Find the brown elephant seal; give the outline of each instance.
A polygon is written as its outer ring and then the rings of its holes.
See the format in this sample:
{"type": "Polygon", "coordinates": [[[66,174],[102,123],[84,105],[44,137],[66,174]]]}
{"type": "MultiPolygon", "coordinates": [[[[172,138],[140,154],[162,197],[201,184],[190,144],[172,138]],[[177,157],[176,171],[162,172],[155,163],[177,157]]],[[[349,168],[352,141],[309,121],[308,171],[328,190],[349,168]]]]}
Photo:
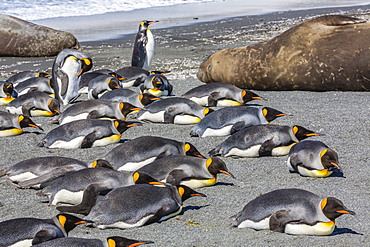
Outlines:
{"type": "Polygon", "coordinates": [[[226,49],[216,52],[200,65],[197,77],[205,83],[216,82],[224,82],[233,84],[239,87],[258,90],[295,90],[328,91],[334,90],[349,91],[370,91],[370,23],[360,19],[338,15],[328,15],[307,21],[295,26],[266,42],[230,49],[226,49]]]}
{"type": "Polygon", "coordinates": [[[62,50],[66,48],[81,49],[79,42],[71,33],[57,30],[43,26],[37,25],[9,15],[0,14],[0,56],[25,56],[29,57],[40,56],[53,56],[58,54],[62,50]]]}

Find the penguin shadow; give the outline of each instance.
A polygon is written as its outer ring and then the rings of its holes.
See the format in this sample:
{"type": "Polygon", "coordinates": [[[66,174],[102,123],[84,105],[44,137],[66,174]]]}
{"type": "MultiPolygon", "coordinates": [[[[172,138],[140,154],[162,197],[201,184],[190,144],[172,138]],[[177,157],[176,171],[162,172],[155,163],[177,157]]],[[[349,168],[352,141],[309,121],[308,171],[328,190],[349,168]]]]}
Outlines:
{"type": "Polygon", "coordinates": [[[359,233],[348,228],[340,228],[336,227],[334,231],[331,235],[332,236],[343,234],[351,234],[360,235],[364,235],[363,233],[359,233]]]}
{"type": "Polygon", "coordinates": [[[121,141],[120,139],[118,143],[122,144],[123,143],[129,141],[131,139],[121,139],[121,141]]]}
{"type": "Polygon", "coordinates": [[[182,212],[178,215],[183,215],[186,211],[191,210],[198,210],[202,208],[204,208],[210,206],[208,203],[208,205],[198,206],[189,206],[191,205],[183,207],[182,212]]]}
{"type": "Polygon", "coordinates": [[[341,170],[335,169],[331,175],[329,176],[332,177],[339,177],[346,178],[341,170]]]}
{"type": "Polygon", "coordinates": [[[222,182],[218,182],[214,185],[219,186],[217,185],[226,186],[233,186],[236,184],[232,183],[222,182]]]}
{"type": "Polygon", "coordinates": [[[39,131],[31,131],[33,132],[29,131],[25,131],[21,134],[26,134],[30,133],[38,135],[43,134],[45,134],[39,131]]]}

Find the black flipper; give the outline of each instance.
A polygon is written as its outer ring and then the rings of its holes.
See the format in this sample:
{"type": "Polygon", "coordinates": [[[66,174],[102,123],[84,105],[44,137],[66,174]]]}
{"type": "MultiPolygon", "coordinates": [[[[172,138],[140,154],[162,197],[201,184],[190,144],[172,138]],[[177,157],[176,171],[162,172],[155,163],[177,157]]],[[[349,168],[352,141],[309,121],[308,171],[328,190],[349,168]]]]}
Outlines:
{"type": "Polygon", "coordinates": [[[95,140],[96,142],[97,138],[97,131],[95,131],[91,133],[87,135],[86,135],[81,144],[81,148],[91,148],[95,140]]]}
{"type": "Polygon", "coordinates": [[[291,220],[289,216],[289,212],[286,210],[281,210],[271,215],[269,222],[269,224],[270,230],[283,233],[285,229],[286,224],[290,222],[291,222],[291,220]]]}
{"type": "Polygon", "coordinates": [[[273,140],[274,139],[269,139],[271,140],[268,140],[263,143],[262,144],[259,150],[259,154],[260,158],[262,156],[270,156],[272,155],[272,151],[275,146],[276,146],[273,140]]]}
{"type": "Polygon", "coordinates": [[[230,135],[244,128],[245,127],[245,123],[243,121],[239,121],[235,123],[232,127],[230,131],[230,135]]]}
{"type": "Polygon", "coordinates": [[[217,102],[220,98],[220,93],[218,92],[214,92],[210,94],[208,98],[208,106],[213,107],[217,106],[217,102]]]}

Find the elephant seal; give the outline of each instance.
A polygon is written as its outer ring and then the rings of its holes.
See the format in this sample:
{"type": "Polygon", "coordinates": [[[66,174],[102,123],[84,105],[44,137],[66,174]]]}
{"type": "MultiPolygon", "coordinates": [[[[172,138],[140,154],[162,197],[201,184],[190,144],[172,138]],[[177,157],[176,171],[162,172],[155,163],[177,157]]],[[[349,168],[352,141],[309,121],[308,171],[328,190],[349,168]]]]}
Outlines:
{"type": "Polygon", "coordinates": [[[215,82],[225,82],[244,88],[259,90],[293,90],[326,91],[338,90],[343,91],[370,91],[370,64],[369,60],[370,54],[370,43],[368,38],[370,34],[370,22],[356,18],[338,15],[327,15],[310,20],[297,25],[268,41],[247,46],[230,49],[225,49],[218,51],[201,64],[197,74],[198,79],[206,83],[215,82]]]}
{"type": "Polygon", "coordinates": [[[26,57],[49,56],[57,55],[62,50],[68,48],[77,49],[81,49],[79,42],[71,33],[57,30],[43,26],[34,24],[15,17],[3,14],[0,14],[0,56],[15,56],[26,57]]]}

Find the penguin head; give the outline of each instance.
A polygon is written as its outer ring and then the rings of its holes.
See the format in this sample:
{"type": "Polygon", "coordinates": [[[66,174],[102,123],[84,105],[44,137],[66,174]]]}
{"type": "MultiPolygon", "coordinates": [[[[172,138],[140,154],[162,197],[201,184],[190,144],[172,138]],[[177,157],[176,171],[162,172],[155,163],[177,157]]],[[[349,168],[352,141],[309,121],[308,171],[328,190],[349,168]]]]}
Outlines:
{"type": "Polygon", "coordinates": [[[145,184],[160,185],[164,185],[164,184],[160,182],[148,174],[143,172],[134,172],[132,176],[133,178],[133,182],[136,184],[145,184]]]}
{"type": "Polygon", "coordinates": [[[14,87],[12,83],[8,82],[5,82],[3,85],[3,91],[8,98],[10,98],[12,95],[14,91],[14,87]]]}
{"type": "Polygon", "coordinates": [[[112,169],[113,171],[113,167],[112,164],[111,164],[107,161],[102,159],[98,159],[98,160],[93,161],[91,165],[92,168],[96,168],[100,167],[112,169]]]}
{"type": "Polygon", "coordinates": [[[139,27],[139,31],[141,31],[147,29],[148,29],[149,25],[155,23],[159,21],[151,21],[145,20],[141,22],[140,21],[139,27]]]}
{"type": "Polygon", "coordinates": [[[184,149],[184,151],[185,155],[198,157],[202,158],[206,158],[204,156],[200,154],[200,153],[193,144],[189,143],[190,142],[185,142],[184,149]]]}
{"type": "Polygon", "coordinates": [[[47,73],[43,72],[38,72],[35,77],[43,77],[48,78],[46,77],[51,77],[51,75],[47,73]]]}
{"type": "Polygon", "coordinates": [[[149,241],[144,241],[129,239],[124,237],[116,236],[110,236],[112,237],[108,237],[107,240],[108,247],[133,247],[141,245],[154,243],[155,242],[149,241]]]}
{"type": "Polygon", "coordinates": [[[292,127],[292,130],[297,139],[300,141],[307,138],[307,137],[320,135],[322,134],[316,133],[301,126],[296,125],[292,127]]]}
{"type": "Polygon", "coordinates": [[[153,102],[157,100],[160,100],[160,98],[154,96],[148,93],[143,93],[139,95],[139,99],[141,103],[145,106],[146,106],[153,102]]]}
{"type": "Polygon", "coordinates": [[[204,113],[204,117],[205,116],[214,111],[213,109],[209,108],[204,108],[203,113],[204,113]]]}
{"type": "Polygon", "coordinates": [[[112,77],[108,79],[107,84],[108,82],[108,87],[112,90],[122,88],[119,80],[115,77],[112,77]]]}
{"type": "Polygon", "coordinates": [[[262,108],[262,113],[265,118],[268,122],[272,121],[279,117],[280,117],[288,115],[284,113],[275,109],[269,107],[266,107],[262,108]]]}
{"type": "Polygon", "coordinates": [[[134,111],[140,111],[141,109],[136,107],[131,104],[127,102],[121,102],[119,105],[120,110],[122,114],[122,115],[126,117],[128,114],[134,111]]]}
{"type": "Polygon", "coordinates": [[[216,175],[219,173],[223,173],[234,178],[235,178],[234,175],[229,172],[224,161],[217,157],[213,157],[215,158],[208,158],[206,161],[206,166],[208,170],[212,175],[216,175]]]}
{"type": "Polygon", "coordinates": [[[201,193],[197,192],[194,190],[184,185],[176,185],[177,190],[182,201],[184,201],[191,197],[196,196],[206,197],[206,195],[201,193]]]}
{"type": "Polygon", "coordinates": [[[119,74],[115,72],[111,72],[107,74],[118,79],[120,81],[125,80],[127,79],[123,77],[119,74]]]}
{"type": "Polygon", "coordinates": [[[50,99],[48,102],[48,107],[51,112],[55,114],[60,114],[60,102],[56,99],[50,99]]]}
{"type": "Polygon", "coordinates": [[[43,129],[35,124],[28,116],[23,115],[19,115],[18,120],[19,124],[21,128],[27,127],[31,127],[39,129],[43,131],[43,129]]]}
{"type": "Polygon", "coordinates": [[[264,99],[255,93],[249,90],[243,90],[241,94],[242,94],[242,98],[244,103],[248,102],[252,100],[262,100],[264,99]]]}
{"type": "Polygon", "coordinates": [[[327,197],[329,198],[324,198],[321,202],[321,208],[326,217],[330,219],[330,220],[334,220],[340,216],[344,214],[348,214],[355,215],[355,212],[350,210],[345,207],[343,203],[339,199],[332,197],[327,197]]]}
{"type": "Polygon", "coordinates": [[[151,75],[150,77],[151,83],[153,87],[154,88],[160,90],[165,90],[165,88],[164,88],[166,84],[166,81],[168,85],[168,81],[166,77],[162,75],[154,74],[156,75],[151,75]]]}
{"type": "Polygon", "coordinates": [[[78,60],[82,61],[81,62],[81,69],[79,75],[79,76],[85,72],[89,71],[92,68],[93,64],[91,58],[82,58],[78,60]]]}
{"type": "Polygon", "coordinates": [[[58,214],[56,217],[56,218],[59,223],[64,229],[66,232],[67,233],[72,230],[78,225],[80,224],[93,223],[92,221],[86,220],[82,220],[81,218],[68,214],[58,214]]]}
{"type": "Polygon", "coordinates": [[[339,169],[340,171],[340,168],[338,164],[338,155],[334,150],[330,149],[325,149],[320,152],[320,154],[321,162],[324,168],[331,170],[332,170],[335,168],[339,169]]]}
{"type": "Polygon", "coordinates": [[[122,133],[128,129],[128,128],[136,126],[139,126],[139,123],[125,122],[127,121],[120,120],[116,120],[113,122],[115,127],[119,133],[122,133]]]}

